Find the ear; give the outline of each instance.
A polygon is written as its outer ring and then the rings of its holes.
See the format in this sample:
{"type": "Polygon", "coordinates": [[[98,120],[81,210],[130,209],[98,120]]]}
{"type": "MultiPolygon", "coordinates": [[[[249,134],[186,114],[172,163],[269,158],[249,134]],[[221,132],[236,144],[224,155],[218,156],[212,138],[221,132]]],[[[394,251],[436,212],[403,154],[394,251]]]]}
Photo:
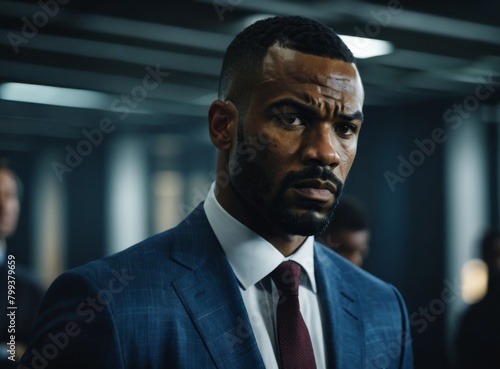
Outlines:
{"type": "Polygon", "coordinates": [[[220,100],[215,100],[210,107],[208,116],[209,130],[210,137],[215,146],[220,150],[226,151],[231,148],[233,139],[235,136],[235,131],[237,128],[237,108],[230,102],[226,103],[220,100]]]}

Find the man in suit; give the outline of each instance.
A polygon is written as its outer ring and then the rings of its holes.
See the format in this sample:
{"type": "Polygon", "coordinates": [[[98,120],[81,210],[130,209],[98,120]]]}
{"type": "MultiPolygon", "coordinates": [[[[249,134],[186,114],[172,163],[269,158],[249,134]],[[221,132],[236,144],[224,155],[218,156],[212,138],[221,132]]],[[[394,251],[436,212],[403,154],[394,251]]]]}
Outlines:
{"type": "Polygon", "coordinates": [[[44,299],[30,346],[19,368],[134,368],[227,368],[304,368],[413,368],[407,315],[402,298],[395,288],[356,268],[327,248],[315,242],[313,236],[328,225],[354,157],[362,119],[363,89],[352,53],[329,27],[303,17],[275,17],[256,22],[237,36],[226,50],[220,80],[219,99],[213,102],[208,112],[209,134],[217,150],[217,177],[207,198],[178,226],[117,254],[64,273],[52,285],[44,299]]]}
{"type": "Polygon", "coordinates": [[[0,368],[8,368],[15,367],[15,361],[19,361],[26,348],[32,331],[38,308],[43,296],[43,290],[40,285],[29,272],[17,263],[15,252],[11,250],[7,251],[7,237],[11,236],[15,231],[20,210],[20,204],[22,193],[22,186],[20,180],[4,161],[0,160],[0,293],[0,300],[3,306],[0,318],[0,368]]]}

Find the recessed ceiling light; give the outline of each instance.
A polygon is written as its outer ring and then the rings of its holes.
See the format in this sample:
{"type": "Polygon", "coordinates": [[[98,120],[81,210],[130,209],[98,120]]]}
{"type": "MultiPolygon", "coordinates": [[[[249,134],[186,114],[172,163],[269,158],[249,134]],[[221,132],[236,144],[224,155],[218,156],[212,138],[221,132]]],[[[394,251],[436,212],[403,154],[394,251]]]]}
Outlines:
{"type": "Polygon", "coordinates": [[[361,59],[384,55],[391,53],[394,49],[393,45],[390,42],[376,39],[364,38],[360,37],[343,35],[338,35],[344,42],[348,47],[356,58],[361,59]]]}
{"type": "Polygon", "coordinates": [[[96,109],[109,110],[109,97],[107,94],[95,91],[50,86],[19,83],[9,83],[0,84],[0,99],[14,101],[50,105],[70,107],[96,109]]]}

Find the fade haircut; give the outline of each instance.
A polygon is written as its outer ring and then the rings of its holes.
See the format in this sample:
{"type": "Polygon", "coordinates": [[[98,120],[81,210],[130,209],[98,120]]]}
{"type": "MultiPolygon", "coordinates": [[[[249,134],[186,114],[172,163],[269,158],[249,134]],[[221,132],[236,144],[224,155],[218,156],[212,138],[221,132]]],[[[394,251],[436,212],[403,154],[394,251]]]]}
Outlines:
{"type": "Polygon", "coordinates": [[[299,16],[278,16],[257,21],[238,34],[228,47],[224,57],[220,78],[218,96],[223,101],[230,100],[241,110],[239,115],[245,115],[249,98],[253,88],[253,84],[257,82],[262,70],[262,65],[269,48],[275,44],[285,48],[313,55],[355,63],[355,59],[352,53],[336,33],[330,28],[314,20],[299,16]]]}

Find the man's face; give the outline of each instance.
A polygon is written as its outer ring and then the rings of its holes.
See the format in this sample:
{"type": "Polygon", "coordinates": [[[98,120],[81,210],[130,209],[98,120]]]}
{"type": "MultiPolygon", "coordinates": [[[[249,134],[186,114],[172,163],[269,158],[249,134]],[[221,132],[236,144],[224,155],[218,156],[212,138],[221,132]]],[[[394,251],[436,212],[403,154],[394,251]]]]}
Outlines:
{"type": "Polygon", "coordinates": [[[237,196],[247,205],[264,218],[267,223],[277,227],[288,234],[301,235],[312,235],[318,233],[328,225],[355,156],[359,132],[362,124],[362,107],[364,95],[360,78],[355,65],[346,62],[302,53],[274,45],[270,48],[264,61],[262,75],[251,95],[244,121],[239,122],[237,138],[238,145],[233,145],[230,154],[230,170],[231,182],[237,196]]]}
{"type": "Polygon", "coordinates": [[[332,249],[354,264],[360,267],[362,266],[364,260],[368,254],[370,233],[368,230],[362,230],[356,231],[345,229],[340,229],[331,239],[332,249]]]}
{"type": "Polygon", "coordinates": [[[17,189],[17,185],[11,174],[5,170],[0,170],[0,239],[3,239],[12,234],[15,230],[19,213],[19,203],[17,189]]]}

